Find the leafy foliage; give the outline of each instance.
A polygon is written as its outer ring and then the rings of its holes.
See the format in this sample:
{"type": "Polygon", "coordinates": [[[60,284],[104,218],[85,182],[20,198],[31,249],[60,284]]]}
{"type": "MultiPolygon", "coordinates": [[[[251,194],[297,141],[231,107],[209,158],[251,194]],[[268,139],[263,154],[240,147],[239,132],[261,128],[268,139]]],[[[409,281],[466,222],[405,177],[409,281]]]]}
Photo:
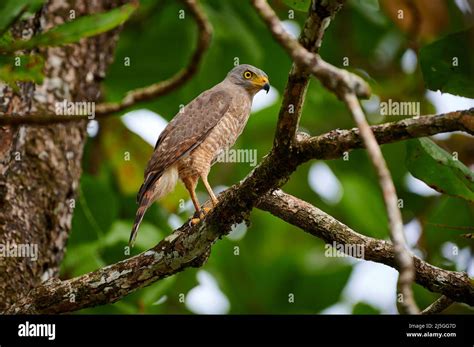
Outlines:
{"type": "Polygon", "coordinates": [[[16,82],[33,82],[39,84],[41,84],[43,80],[43,75],[44,59],[38,55],[24,55],[20,56],[0,56],[0,80],[8,84],[15,89],[17,88],[16,82]]]}
{"type": "Polygon", "coordinates": [[[76,42],[83,38],[91,37],[110,30],[124,23],[135,10],[138,5],[135,3],[130,3],[104,13],[88,15],[58,26],[41,34],[33,36],[30,40],[16,40],[7,45],[0,45],[0,52],[14,52],[20,50],[25,50],[37,47],[52,46],[62,45],[76,42]]]}
{"type": "Polygon", "coordinates": [[[420,53],[420,62],[426,85],[429,89],[474,98],[474,87],[472,82],[474,79],[474,54],[473,50],[468,48],[474,46],[474,27],[467,30],[451,34],[443,38],[424,47],[420,53]]]}
{"type": "Polygon", "coordinates": [[[440,192],[459,197],[474,203],[474,173],[469,170],[464,164],[457,159],[456,154],[449,154],[438,146],[431,140],[426,138],[414,139],[407,142],[407,167],[414,176],[422,180],[434,189],[440,192]]]}
{"type": "Polygon", "coordinates": [[[0,37],[4,34],[9,27],[24,13],[27,11],[34,13],[44,2],[44,0],[4,0],[0,5],[0,14],[1,12],[0,21],[0,37]]]}

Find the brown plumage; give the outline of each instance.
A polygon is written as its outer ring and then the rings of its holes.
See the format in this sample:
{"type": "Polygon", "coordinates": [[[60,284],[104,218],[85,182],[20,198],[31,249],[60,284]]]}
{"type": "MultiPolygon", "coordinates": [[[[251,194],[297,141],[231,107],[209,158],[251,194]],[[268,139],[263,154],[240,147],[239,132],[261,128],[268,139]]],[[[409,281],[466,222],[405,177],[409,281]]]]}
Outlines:
{"type": "Polygon", "coordinates": [[[200,205],[194,191],[200,177],[215,206],[217,200],[207,180],[211,165],[220,153],[233,145],[245,126],[250,114],[253,97],[261,89],[269,90],[268,77],[263,71],[252,66],[244,64],[233,68],[222,82],[201,94],[184,107],[170,122],[160,135],[157,141],[154,152],[145,171],[145,179],[137,195],[138,208],[135,221],[130,238],[130,245],[133,245],[139,226],[148,207],[156,200],[162,197],[174,189],[178,178],[183,182],[190,195],[197,213],[201,216],[200,205]]]}

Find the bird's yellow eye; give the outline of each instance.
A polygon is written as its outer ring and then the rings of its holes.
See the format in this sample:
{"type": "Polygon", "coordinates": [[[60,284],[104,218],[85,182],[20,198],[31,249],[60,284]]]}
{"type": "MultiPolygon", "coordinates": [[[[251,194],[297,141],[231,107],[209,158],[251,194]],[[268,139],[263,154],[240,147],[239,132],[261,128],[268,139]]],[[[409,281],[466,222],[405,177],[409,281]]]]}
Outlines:
{"type": "Polygon", "coordinates": [[[252,77],[252,73],[249,71],[245,71],[243,75],[245,79],[250,79],[252,77]]]}

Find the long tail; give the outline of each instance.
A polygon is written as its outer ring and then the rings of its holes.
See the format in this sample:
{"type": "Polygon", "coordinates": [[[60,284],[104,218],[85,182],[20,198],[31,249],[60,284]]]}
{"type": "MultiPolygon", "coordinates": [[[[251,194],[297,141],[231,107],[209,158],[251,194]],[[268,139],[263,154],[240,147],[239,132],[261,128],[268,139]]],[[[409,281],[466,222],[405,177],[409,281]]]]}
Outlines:
{"type": "Polygon", "coordinates": [[[178,178],[178,172],[175,167],[171,167],[158,177],[148,177],[142,186],[138,195],[138,202],[139,206],[137,210],[134,224],[131,233],[128,246],[133,247],[138,231],[141,222],[149,206],[156,200],[167,194],[174,189],[178,178]],[[148,182],[151,178],[153,182],[148,182]]]}
{"type": "Polygon", "coordinates": [[[138,229],[146,211],[150,205],[150,201],[146,200],[148,201],[141,202],[139,207],[137,210],[134,224],[131,233],[129,241],[129,247],[133,247],[138,231],[138,229]]]}

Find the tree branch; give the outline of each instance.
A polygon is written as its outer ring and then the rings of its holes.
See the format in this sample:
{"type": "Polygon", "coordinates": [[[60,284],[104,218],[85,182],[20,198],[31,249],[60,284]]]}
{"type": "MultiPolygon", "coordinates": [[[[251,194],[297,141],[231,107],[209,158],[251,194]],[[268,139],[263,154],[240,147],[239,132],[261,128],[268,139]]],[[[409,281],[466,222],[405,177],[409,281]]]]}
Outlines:
{"type": "Polygon", "coordinates": [[[63,281],[56,280],[50,281],[36,288],[21,300],[9,308],[6,314],[53,314],[69,312],[89,307],[115,302],[134,291],[161,279],[179,272],[187,267],[192,266],[194,261],[204,254],[210,245],[217,239],[218,235],[207,223],[201,223],[195,227],[191,227],[187,224],[174,232],[150,250],[128,259],[72,279],[63,281]]]}
{"type": "MultiPolygon", "coordinates": [[[[277,16],[273,10],[265,0],[252,0],[252,3],[257,12],[264,21],[274,37],[288,53],[295,63],[318,78],[325,87],[343,100],[345,94],[350,93],[354,93],[359,97],[366,98],[370,96],[370,88],[362,78],[347,71],[338,68],[322,60],[320,56],[308,50],[286,32],[277,16]]],[[[345,0],[339,0],[337,1],[313,1],[310,10],[319,13],[325,13],[323,9],[332,9],[332,13],[323,19],[324,20],[323,27],[329,24],[332,15],[338,11],[345,0]]],[[[320,39],[316,41],[320,46],[320,39]]]]}
{"type": "MultiPolygon", "coordinates": [[[[213,218],[222,222],[212,229],[204,223],[191,228],[186,225],[177,230],[149,251],[91,273],[66,281],[54,281],[40,286],[11,308],[7,313],[61,313],[117,301],[135,290],[195,265],[217,238],[229,231],[232,223],[238,223],[247,217],[250,206],[254,205],[258,199],[269,191],[282,186],[296,167],[312,158],[323,159],[332,159],[342,155],[346,151],[362,147],[362,141],[357,128],[347,130],[337,130],[300,142],[300,147],[294,149],[291,155],[278,156],[274,151],[270,152],[256,168],[240,183],[230,188],[219,196],[220,203],[206,218],[213,218]],[[162,256],[154,256],[163,251],[162,256]],[[217,234],[214,230],[221,230],[217,234]]],[[[433,116],[416,117],[396,122],[373,126],[372,130],[381,143],[390,143],[411,138],[458,130],[472,132],[473,117],[474,109],[433,116]]],[[[366,259],[383,263],[395,267],[393,260],[393,249],[386,246],[387,242],[376,240],[357,234],[334,219],[330,219],[343,233],[327,233],[323,227],[328,224],[320,224],[315,235],[328,242],[344,240],[344,234],[349,244],[363,244],[371,247],[366,249],[366,259]]],[[[415,258],[416,281],[433,291],[437,291],[438,282],[450,283],[454,286],[465,286],[463,275],[456,275],[462,279],[452,282],[451,272],[436,268],[415,258]],[[442,272],[442,277],[438,276],[437,270],[442,272]]],[[[330,216],[322,215],[319,223],[327,222],[330,216]]],[[[304,220],[294,224],[305,230],[304,220]]],[[[438,291],[449,295],[451,288],[438,291]]],[[[474,305],[474,300],[466,300],[464,302],[474,305]]],[[[282,219],[290,221],[288,216],[282,219]]],[[[259,207],[264,208],[261,201],[259,207]]]]}
{"type": "Polygon", "coordinates": [[[196,22],[198,29],[198,38],[195,50],[189,61],[188,65],[169,79],[146,87],[137,89],[129,92],[123,100],[117,103],[105,103],[97,105],[96,112],[97,116],[104,116],[112,113],[116,113],[134,105],[139,102],[150,100],[171,92],[189,80],[196,72],[205,52],[208,48],[211,40],[212,32],[212,27],[206,15],[199,6],[196,0],[183,0],[196,22]]]}
{"type": "MultiPolygon", "coordinates": [[[[403,297],[400,305],[404,313],[418,313],[411,288],[414,275],[412,260],[405,246],[405,241],[403,231],[403,224],[400,211],[397,206],[398,200],[394,185],[379,146],[365,118],[357,97],[369,97],[370,89],[363,79],[344,70],[339,69],[323,61],[318,55],[309,51],[287,33],[275,13],[265,0],[252,0],[253,6],[267,25],[274,37],[297,64],[308,70],[320,80],[324,86],[344,101],[350,110],[361,134],[369,155],[379,177],[379,182],[382,189],[390,226],[391,236],[396,252],[400,270],[398,288],[403,297]]],[[[341,6],[343,1],[336,1],[337,6],[341,6]]],[[[315,2],[310,8],[316,8],[315,2]]]]}
{"type": "Polygon", "coordinates": [[[451,305],[455,302],[454,301],[444,295],[440,297],[429,306],[420,313],[423,315],[431,315],[440,313],[446,309],[451,305]]]}
{"type": "MultiPolygon", "coordinates": [[[[269,212],[275,216],[291,224],[296,226],[314,236],[320,238],[328,244],[355,245],[363,245],[363,259],[384,264],[399,270],[399,265],[397,264],[394,246],[389,242],[372,238],[358,233],[329,215],[306,202],[285,193],[280,190],[276,190],[262,198],[257,205],[258,208],[269,212]]],[[[431,291],[443,294],[453,300],[466,303],[474,307],[474,286],[466,273],[449,271],[437,267],[425,262],[416,256],[412,256],[415,270],[415,281],[419,284],[431,291]]]]}
{"type": "MultiPolygon", "coordinates": [[[[188,65],[169,79],[141,88],[130,91],[120,102],[110,103],[103,103],[96,105],[95,112],[95,118],[99,118],[113,114],[124,110],[138,103],[156,98],[169,93],[181,86],[194,76],[202,59],[205,52],[208,48],[211,40],[212,32],[212,27],[206,15],[199,6],[196,0],[183,0],[196,22],[198,29],[198,33],[197,44],[194,52],[189,61],[188,65]]],[[[46,125],[61,122],[71,122],[90,119],[88,115],[64,115],[46,114],[13,115],[3,116],[0,117],[0,125],[17,125],[21,124],[38,125],[46,125]]]]}
{"type": "Polygon", "coordinates": [[[412,257],[407,248],[403,227],[403,223],[401,213],[398,207],[398,199],[394,183],[383,156],[379,145],[365,117],[365,115],[355,94],[349,93],[345,95],[344,100],[352,115],[357,125],[371,161],[376,171],[382,191],[388,217],[390,229],[390,237],[394,246],[395,256],[399,271],[399,275],[397,285],[398,292],[402,295],[401,300],[397,300],[400,304],[401,313],[416,314],[420,312],[416,304],[411,286],[415,276],[412,257]]]}
{"type": "MultiPolygon", "coordinates": [[[[174,232],[156,246],[146,252],[90,273],[69,280],[61,281],[57,280],[48,282],[32,291],[20,301],[11,307],[6,313],[14,314],[63,313],[103,304],[112,303],[138,289],[190,267],[202,265],[200,260],[216,240],[230,231],[230,223],[224,218],[229,217],[235,220],[234,211],[230,211],[227,202],[240,207],[243,202],[238,194],[242,191],[234,185],[219,197],[220,203],[206,217],[202,223],[192,226],[186,224],[174,232]]],[[[364,259],[381,263],[398,269],[393,246],[388,242],[365,236],[354,231],[324,212],[301,200],[277,190],[255,202],[257,207],[278,217],[331,244],[335,243],[345,245],[362,245],[364,250],[364,259]]],[[[413,256],[416,274],[415,281],[431,291],[445,295],[454,300],[474,306],[474,287],[466,273],[448,271],[431,265],[413,256]]]]}
{"type": "MultiPolygon", "coordinates": [[[[295,62],[293,62],[288,78],[287,84],[284,90],[282,104],[280,109],[274,143],[275,150],[285,152],[295,144],[297,130],[305,96],[309,81],[310,75],[295,62]]],[[[323,35],[331,20],[341,8],[343,0],[339,0],[332,2],[318,2],[317,6],[314,6],[310,8],[298,41],[290,37],[291,41],[296,43],[303,51],[308,51],[317,54],[321,45],[323,35]]],[[[282,35],[288,36],[283,30],[282,35]]]]}
{"type": "MultiPolygon", "coordinates": [[[[463,131],[474,136],[474,108],[437,115],[431,115],[408,118],[397,122],[393,122],[372,126],[371,129],[380,145],[408,139],[429,136],[444,132],[463,131]]],[[[312,159],[334,159],[340,157],[346,152],[355,149],[364,147],[358,128],[352,128],[354,129],[344,130],[337,129],[321,135],[301,140],[299,144],[299,149],[302,155],[306,156],[307,160],[312,159]]]]}

